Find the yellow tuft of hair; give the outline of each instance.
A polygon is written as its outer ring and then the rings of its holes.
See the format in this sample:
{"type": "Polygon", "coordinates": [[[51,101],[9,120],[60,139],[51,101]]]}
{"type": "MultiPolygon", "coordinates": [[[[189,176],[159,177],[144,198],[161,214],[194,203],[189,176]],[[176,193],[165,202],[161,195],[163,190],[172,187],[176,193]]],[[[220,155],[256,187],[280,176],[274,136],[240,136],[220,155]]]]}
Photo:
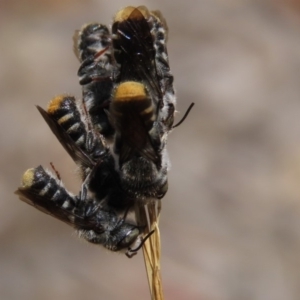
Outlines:
{"type": "Polygon", "coordinates": [[[115,101],[123,101],[145,99],[146,96],[147,98],[147,93],[144,85],[141,83],[133,81],[130,81],[122,83],[116,88],[114,98],[115,101]]]}
{"type": "Polygon", "coordinates": [[[34,174],[35,169],[34,168],[30,168],[32,169],[29,169],[23,174],[22,179],[22,186],[23,188],[27,188],[31,187],[34,181],[34,174]]]}
{"type": "Polygon", "coordinates": [[[64,100],[66,96],[64,95],[61,95],[54,97],[50,102],[47,108],[47,112],[50,114],[54,113],[60,106],[62,101],[64,100]]]}

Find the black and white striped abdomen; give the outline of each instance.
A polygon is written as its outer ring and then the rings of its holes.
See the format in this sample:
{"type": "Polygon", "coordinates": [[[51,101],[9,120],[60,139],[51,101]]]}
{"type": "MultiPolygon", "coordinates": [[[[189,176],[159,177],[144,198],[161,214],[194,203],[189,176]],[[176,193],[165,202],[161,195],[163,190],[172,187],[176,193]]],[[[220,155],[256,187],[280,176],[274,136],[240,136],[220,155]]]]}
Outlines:
{"type": "Polygon", "coordinates": [[[44,170],[42,166],[35,168],[29,169],[25,172],[22,178],[22,185],[19,189],[17,193],[20,195],[22,200],[36,207],[40,210],[46,213],[53,215],[59,219],[69,223],[73,223],[74,219],[73,215],[76,208],[77,199],[70,193],[65,189],[61,182],[57,179],[49,172],[44,170]]]}
{"type": "Polygon", "coordinates": [[[116,126],[118,124],[123,128],[116,128],[122,131],[126,127],[130,125],[131,129],[137,129],[135,126],[141,125],[137,122],[137,118],[143,121],[143,125],[148,131],[152,128],[155,117],[155,112],[153,103],[145,87],[142,83],[133,81],[126,81],[117,86],[113,95],[112,100],[110,107],[110,112],[114,117],[116,126]],[[133,125],[130,124],[134,121],[133,125]],[[123,121],[121,122],[121,118],[123,121]]]}
{"type": "Polygon", "coordinates": [[[102,59],[110,59],[110,53],[109,49],[111,42],[110,33],[107,26],[100,24],[94,23],[84,25],[81,29],[76,31],[73,38],[74,42],[74,51],[76,55],[80,62],[84,61],[86,59],[91,56],[99,56],[103,54],[107,57],[102,57],[102,59]]]}
{"type": "Polygon", "coordinates": [[[167,41],[167,26],[165,21],[162,15],[158,12],[152,12],[149,21],[151,25],[151,33],[153,37],[153,41],[155,52],[155,61],[157,70],[157,74],[159,78],[163,92],[170,92],[174,93],[173,82],[173,76],[170,70],[169,63],[168,54],[166,45],[167,41]]]}
{"type": "Polygon", "coordinates": [[[86,149],[86,145],[87,133],[86,127],[83,121],[84,118],[81,113],[77,106],[76,99],[71,96],[67,96],[61,95],[63,96],[58,96],[53,99],[49,104],[47,110],[48,115],[58,123],[62,128],[70,137],[77,145],[79,147],[84,150],[86,149]]]}
{"type": "Polygon", "coordinates": [[[77,57],[81,63],[81,65],[78,71],[79,82],[82,87],[83,100],[89,113],[92,122],[96,130],[101,134],[107,137],[113,135],[113,129],[109,123],[104,109],[108,109],[110,97],[113,87],[112,77],[113,69],[113,62],[111,51],[111,37],[110,32],[106,26],[96,23],[93,23],[82,26],[81,30],[75,32],[74,41],[74,50],[77,57]]]}

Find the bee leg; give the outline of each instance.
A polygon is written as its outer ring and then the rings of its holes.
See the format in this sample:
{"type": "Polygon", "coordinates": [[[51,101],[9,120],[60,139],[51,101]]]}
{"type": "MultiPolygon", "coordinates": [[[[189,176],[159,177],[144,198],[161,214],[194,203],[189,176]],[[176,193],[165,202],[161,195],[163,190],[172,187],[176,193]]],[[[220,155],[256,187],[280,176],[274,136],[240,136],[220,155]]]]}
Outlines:
{"type": "Polygon", "coordinates": [[[98,52],[93,55],[88,56],[81,64],[77,74],[80,79],[79,81],[80,85],[85,85],[90,83],[93,81],[102,80],[100,79],[106,78],[111,74],[107,71],[106,67],[107,65],[111,66],[107,62],[103,61],[103,56],[102,56],[108,49],[108,47],[105,48],[98,52]]]}
{"type": "MultiPolygon", "coordinates": [[[[87,199],[88,193],[89,188],[91,179],[93,178],[95,173],[98,169],[97,166],[99,165],[95,164],[93,168],[87,168],[85,171],[85,176],[83,182],[81,186],[81,189],[78,196],[80,200],[85,201],[83,200],[87,199]]],[[[101,164],[101,161],[100,162],[101,164]]]]}
{"type": "Polygon", "coordinates": [[[127,207],[124,213],[124,215],[122,219],[120,220],[125,221],[126,218],[130,209],[130,207],[127,207]]]}
{"type": "Polygon", "coordinates": [[[90,74],[91,74],[91,70],[92,70],[97,66],[97,62],[94,60],[94,56],[89,56],[88,58],[83,61],[79,69],[77,74],[80,79],[79,83],[80,85],[84,85],[88,84],[92,82],[93,78],[91,75],[87,75],[90,74]]]}
{"type": "Polygon", "coordinates": [[[90,183],[90,181],[94,174],[94,170],[98,168],[94,167],[91,171],[87,173],[87,175],[84,180],[81,186],[81,189],[78,196],[81,201],[83,201],[87,199],[88,191],[88,187],[90,183]]]}
{"type": "Polygon", "coordinates": [[[111,156],[109,153],[109,148],[107,147],[105,139],[100,135],[93,131],[89,131],[88,133],[87,131],[86,142],[86,152],[91,155],[90,156],[96,164],[105,156],[111,156]]]}
{"type": "Polygon", "coordinates": [[[137,254],[137,252],[130,253],[128,250],[125,254],[128,258],[131,258],[137,254]]]}
{"type": "Polygon", "coordinates": [[[92,153],[95,149],[94,149],[97,142],[96,143],[95,137],[93,132],[88,132],[86,138],[86,149],[88,153],[92,153]]]}
{"type": "Polygon", "coordinates": [[[84,182],[81,187],[81,191],[80,189],[79,193],[77,197],[78,199],[79,200],[83,202],[87,199],[88,189],[87,190],[87,186],[84,182]]]}
{"type": "Polygon", "coordinates": [[[137,253],[142,247],[149,237],[153,234],[155,230],[150,231],[142,240],[141,243],[137,247],[133,249],[129,247],[126,253],[125,254],[128,258],[132,258],[133,256],[137,254],[137,253]]]}

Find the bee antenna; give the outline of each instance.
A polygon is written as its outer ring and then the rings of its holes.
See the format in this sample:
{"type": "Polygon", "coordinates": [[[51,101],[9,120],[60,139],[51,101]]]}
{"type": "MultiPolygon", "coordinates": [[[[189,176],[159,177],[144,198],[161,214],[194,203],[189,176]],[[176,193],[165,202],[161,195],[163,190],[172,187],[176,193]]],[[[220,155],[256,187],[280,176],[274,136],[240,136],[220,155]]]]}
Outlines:
{"type": "Polygon", "coordinates": [[[186,118],[191,110],[195,104],[196,103],[191,103],[189,107],[182,118],[177,124],[172,127],[173,128],[175,128],[182,124],[183,122],[186,118]]]}

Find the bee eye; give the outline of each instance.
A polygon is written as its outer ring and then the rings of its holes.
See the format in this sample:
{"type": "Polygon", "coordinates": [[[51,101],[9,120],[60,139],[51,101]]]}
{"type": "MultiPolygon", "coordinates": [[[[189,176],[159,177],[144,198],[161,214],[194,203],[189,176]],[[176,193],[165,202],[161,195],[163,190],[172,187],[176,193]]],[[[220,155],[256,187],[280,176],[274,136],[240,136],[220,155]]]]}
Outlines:
{"type": "Polygon", "coordinates": [[[120,249],[121,249],[125,248],[129,246],[133,243],[140,233],[139,229],[135,227],[119,242],[117,248],[120,249]]]}
{"type": "Polygon", "coordinates": [[[162,199],[168,190],[168,181],[165,182],[165,183],[161,188],[158,194],[157,193],[157,198],[160,199],[162,199]]]}

